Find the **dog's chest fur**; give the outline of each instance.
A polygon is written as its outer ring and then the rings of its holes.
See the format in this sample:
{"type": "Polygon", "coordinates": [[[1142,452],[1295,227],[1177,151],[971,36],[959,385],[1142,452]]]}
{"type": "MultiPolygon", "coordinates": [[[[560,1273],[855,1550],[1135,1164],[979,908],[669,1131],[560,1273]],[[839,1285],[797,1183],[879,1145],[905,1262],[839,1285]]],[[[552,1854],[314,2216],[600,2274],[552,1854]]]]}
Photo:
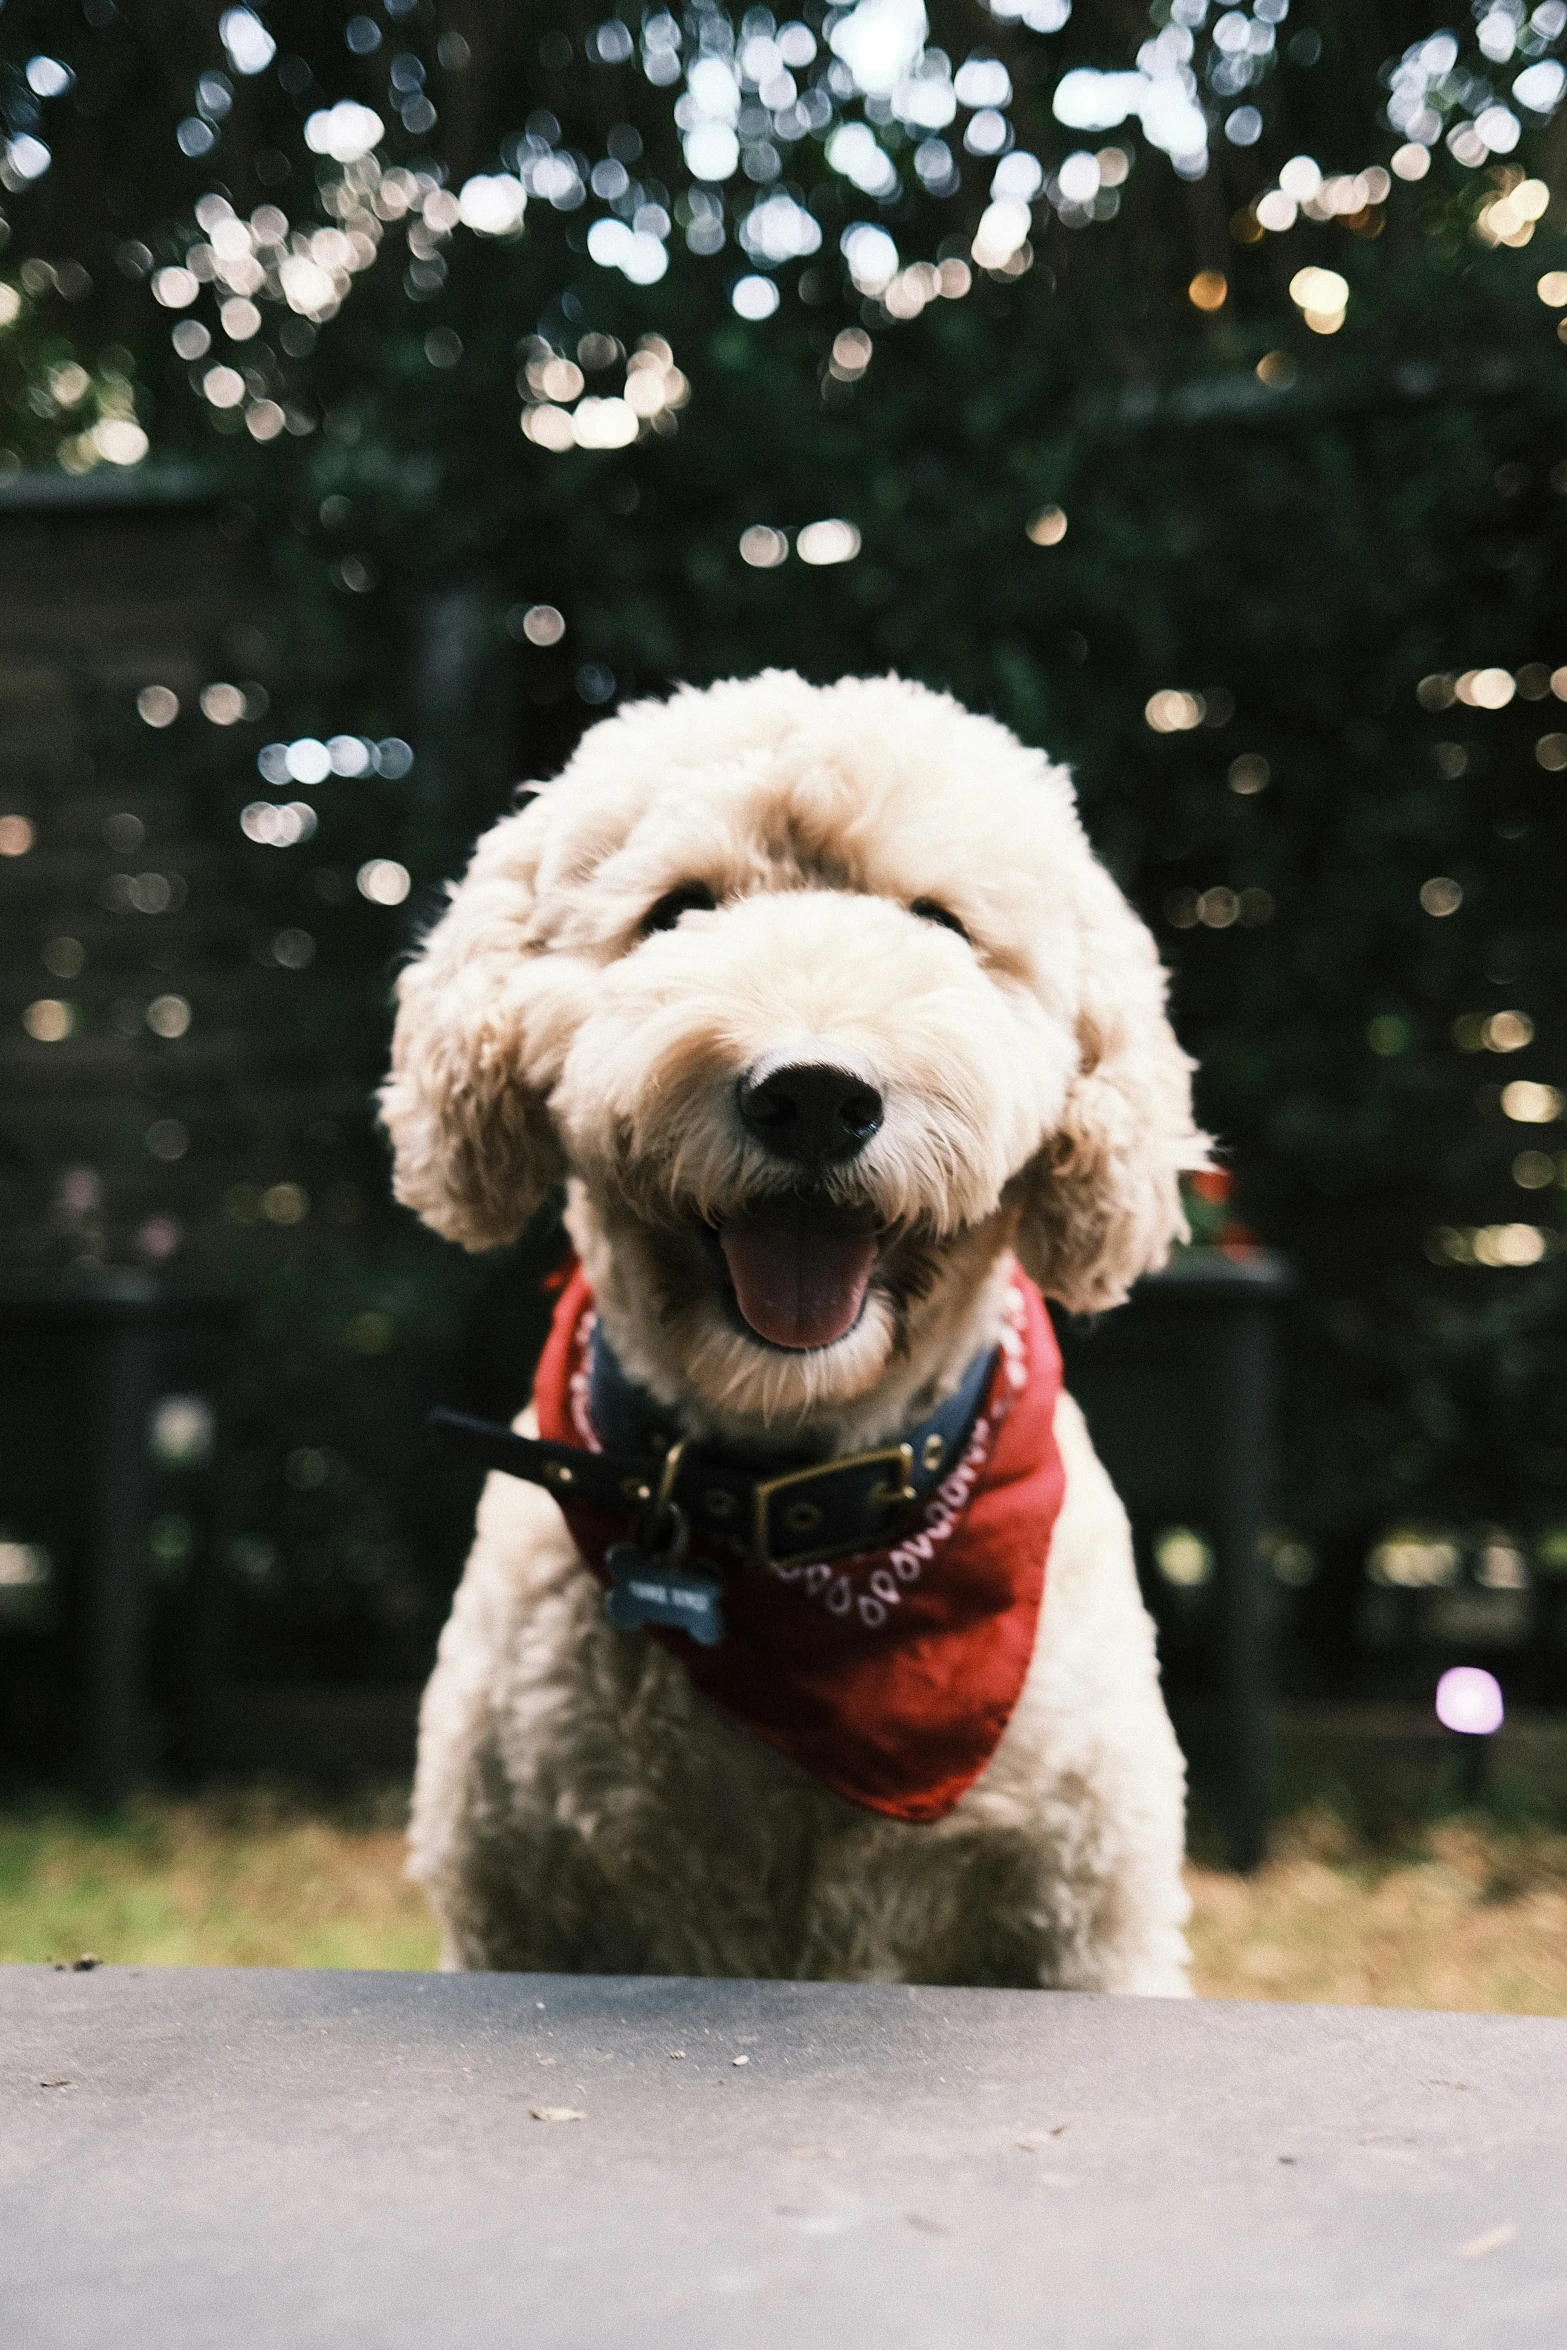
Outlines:
{"type": "Polygon", "coordinates": [[[537,1491],[494,1476],[481,1506],[477,1541],[424,1704],[412,1835],[413,1871],[428,1883],[444,1922],[446,1964],[517,1969],[934,1981],[1180,1992],[1184,1987],[1181,1768],[1159,1694],[1150,1629],[1137,1593],[1125,1520],[1071,1403],[1063,1399],[1056,1427],[1068,1475],[1034,1661],[1012,1722],[986,1773],[942,1822],[917,1828],[870,1815],[836,1797],[703,1701],[677,1662],[642,1636],[615,1632],[555,1505],[537,1491]]]}

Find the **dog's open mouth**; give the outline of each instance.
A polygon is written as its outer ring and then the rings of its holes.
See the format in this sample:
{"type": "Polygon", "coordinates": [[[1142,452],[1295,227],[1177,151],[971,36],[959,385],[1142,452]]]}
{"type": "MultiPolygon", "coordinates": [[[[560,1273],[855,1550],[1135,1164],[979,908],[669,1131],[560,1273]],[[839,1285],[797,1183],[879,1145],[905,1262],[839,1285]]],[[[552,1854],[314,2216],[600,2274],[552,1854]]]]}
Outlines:
{"type": "Polygon", "coordinates": [[[717,1235],[741,1317],[753,1333],[771,1345],[794,1350],[820,1349],[844,1337],[858,1321],[879,1247],[876,1220],[869,1211],[841,1208],[821,1200],[796,1195],[759,1202],[726,1218],[717,1235]]]}

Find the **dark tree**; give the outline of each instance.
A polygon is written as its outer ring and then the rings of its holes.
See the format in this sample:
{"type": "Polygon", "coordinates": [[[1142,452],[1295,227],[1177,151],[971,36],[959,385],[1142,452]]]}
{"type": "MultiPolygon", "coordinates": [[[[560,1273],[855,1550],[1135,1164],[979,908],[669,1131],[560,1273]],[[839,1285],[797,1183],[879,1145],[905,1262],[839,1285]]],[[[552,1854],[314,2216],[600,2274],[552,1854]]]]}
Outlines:
{"type": "MultiPolygon", "coordinates": [[[[1095,841],[1158,931],[1234,1195],[1193,1203],[1205,1238],[1277,1244],[1299,1267],[1285,1427],[1286,1514],[1328,1565],[1303,1603],[1323,1670],[1343,1675],[1343,1628],[1369,1546],[1391,1526],[1513,1529],[1542,1577],[1567,1567],[1561,1117],[1567,960],[1559,908],[1567,648],[1560,632],[1567,410],[1559,115],[1566,6],[1490,0],[1452,37],[1415,6],[1033,0],[1025,12],[883,0],[797,16],[388,2],[380,12],[13,0],[0,20],[8,238],[0,266],[0,463],[24,507],[43,481],[136,483],[216,512],[256,642],[213,641],[166,732],[135,716],[136,676],[100,697],[97,761],[151,774],[229,904],[268,892],[267,1012],[242,924],[182,948],[195,1024],[251,1071],[291,1058],[294,1139],[263,1168],[265,1118],[192,1064],[181,1159],[106,1175],[103,1246],[133,1251],[164,1184],[185,1257],[248,1265],[288,1368],[286,1434],[267,1436],[268,1380],[255,1400],[256,1524],[289,1571],[333,1589],[365,1491],[379,1494],[395,1541],[429,1550],[399,1408],[379,1413],[389,1362],[411,1395],[472,1279],[388,1216],[363,1103],[384,1035],[386,956],[520,773],[548,773],[615,697],[777,662],[817,675],[894,665],[949,688],[1073,761],[1095,841]],[[200,683],[240,696],[232,727],[198,713],[200,683]],[[269,1221],[267,1189],[289,1180],[310,1212],[269,1221]],[[390,1351],[342,1373],[344,1328],[390,1351]],[[330,1185],[353,1189],[361,1222],[329,1228],[330,1185]]],[[[11,1063],[47,1091],[113,1029],[86,976],[55,1042],[15,1025],[37,990],[32,936],[13,974],[11,1063]]],[[[486,1395],[508,1401],[524,1386],[533,1261],[488,1278],[486,1395]]],[[[48,1163],[15,1149],[19,1250],[80,1248],[48,1163]]],[[[10,761],[5,789],[46,852],[81,798],[10,761]]]]}

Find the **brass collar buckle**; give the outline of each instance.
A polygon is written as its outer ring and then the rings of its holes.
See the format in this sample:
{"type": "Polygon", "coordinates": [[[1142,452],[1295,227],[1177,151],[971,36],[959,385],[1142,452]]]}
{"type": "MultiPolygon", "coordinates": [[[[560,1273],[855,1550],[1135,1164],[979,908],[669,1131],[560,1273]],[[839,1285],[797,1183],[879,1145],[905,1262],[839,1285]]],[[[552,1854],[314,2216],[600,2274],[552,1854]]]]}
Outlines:
{"type": "Polygon", "coordinates": [[[879,1538],[884,1529],[863,1524],[864,1512],[889,1513],[919,1498],[913,1480],[913,1445],[906,1443],[839,1458],[756,1482],[753,1491],[752,1564],[765,1568],[809,1558],[818,1559],[860,1550],[879,1538]],[[823,1500],[854,1474],[879,1467],[893,1473],[852,1498],[852,1515],[861,1522],[840,1536],[828,1523],[828,1510],[806,1490],[813,1486],[823,1490],[823,1500]],[[773,1547],[773,1497],[792,1491],[795,1498],[783,1502],[778,1513],[780,1542],[773,1547]],[[812,1539],[820,1529],[827,1535],[823,1542],[812,1539]]]}

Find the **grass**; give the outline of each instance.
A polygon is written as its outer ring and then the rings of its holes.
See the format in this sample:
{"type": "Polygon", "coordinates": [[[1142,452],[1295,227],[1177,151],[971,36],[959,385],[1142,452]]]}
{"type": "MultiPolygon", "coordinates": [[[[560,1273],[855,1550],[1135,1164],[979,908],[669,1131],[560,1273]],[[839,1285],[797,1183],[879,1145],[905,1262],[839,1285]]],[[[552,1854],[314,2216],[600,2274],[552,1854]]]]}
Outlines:
{"type": "MultiPolygon", "coordinates": [[[[402,1877],[401,1798],[391,1794],[350,1807],[305,1806],[273,1794],[250,1792],[190,1801],[144,1798],[114,1823],[55,1808],[0,1812],[0,1960],[66,1961],[88,1952],[108,1962],[423,1968],[434,1964],[437,1940],[422,1894],[402,1877]]],[[[1403,1842],[1372,1841],[1320,1806],[1280,1824],[1268,1863],[1249,1881],[1203,1864],[1190,1867],[1195,1988],[1207,1997],[1328,2001],[1567,2015],[1567,1833],[1472,1813],[1407,1831],[1403,1842]]]]}
{"type": "Polygon", "coordinates": [[[402,1801],[386,1798],[343,1809],[305,1808],[262,1791],[194,1801],[141,1799],[110,1823],[60,1809],[0,1813],[0,1961],[71,1959],[88,1952],[107,1962],[425,1969],[435,1964],[438,1938],[422,1892],[403,1878],[402,1801]]]}
{"type": "Polygon", "coordinates": [[[1251,1880],[1196,1865],[1187,1871],[1195,1905],[1191,1929],[1194,1985],[1202,1996],[1454,2009],[1567,2016],[1567,1835],[1539,1824],[1506,1825],[1483,1813],[1461,1814],[1408,1831],[1398,1843],[1370,1842],[1325,1807],[1300,1812],[1276,1829],[1268,1862],[1251,1880]]]}

